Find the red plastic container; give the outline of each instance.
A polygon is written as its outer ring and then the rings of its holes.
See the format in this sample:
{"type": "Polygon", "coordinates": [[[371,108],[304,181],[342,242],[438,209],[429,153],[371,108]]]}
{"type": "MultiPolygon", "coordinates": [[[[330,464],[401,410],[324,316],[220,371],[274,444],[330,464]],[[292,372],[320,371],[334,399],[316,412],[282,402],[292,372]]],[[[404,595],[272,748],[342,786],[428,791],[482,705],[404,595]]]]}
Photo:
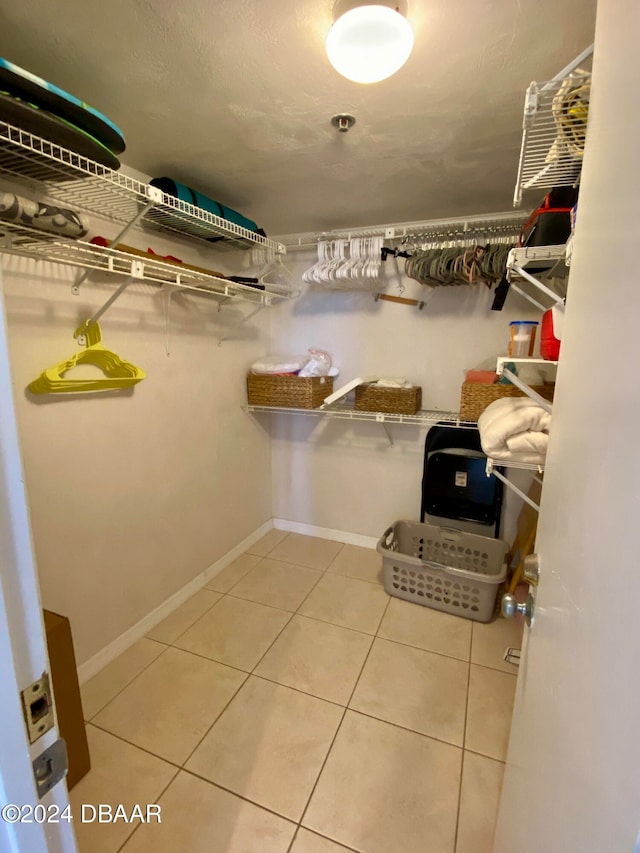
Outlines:
{"type": "Polygon", "coordinates": [[[543,313],[541,328],[540,353],[543,359],[553,361],[558,361],[560,350],[562,331],[562,324],[564,316],[564,307],[559,305],[543,313]]]}

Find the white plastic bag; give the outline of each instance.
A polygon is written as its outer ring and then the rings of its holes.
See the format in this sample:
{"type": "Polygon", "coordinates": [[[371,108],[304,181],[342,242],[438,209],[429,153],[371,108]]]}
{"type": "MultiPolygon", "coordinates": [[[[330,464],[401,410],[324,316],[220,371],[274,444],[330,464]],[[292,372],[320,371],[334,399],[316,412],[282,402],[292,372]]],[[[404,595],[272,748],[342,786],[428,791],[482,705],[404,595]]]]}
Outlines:
{"type": "Polygon", "coordinates": [[[310,358],[304,367],[299,371],[299,376],[304,377],[327,376],[332,365],[332,357],[328,352],[321,350],[310,348],[308,351],[310,358]]]}

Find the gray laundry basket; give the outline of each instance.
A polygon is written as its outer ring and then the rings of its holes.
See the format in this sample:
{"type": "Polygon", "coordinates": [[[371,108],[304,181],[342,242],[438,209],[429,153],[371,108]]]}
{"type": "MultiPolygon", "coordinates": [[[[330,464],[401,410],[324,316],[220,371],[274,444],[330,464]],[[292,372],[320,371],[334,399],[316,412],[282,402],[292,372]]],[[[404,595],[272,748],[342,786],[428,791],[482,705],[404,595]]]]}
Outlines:
{"type": "Polygon", "coordinates": [[[410,521],[397,521],[384,532],[376,547],[383,560],[384,587],[389,594],[439,610],[482,622],[488,622],[493,615],[498,588],[508,574],[505,558],[508,547],[505,541],[438,526],[410,521]]]}

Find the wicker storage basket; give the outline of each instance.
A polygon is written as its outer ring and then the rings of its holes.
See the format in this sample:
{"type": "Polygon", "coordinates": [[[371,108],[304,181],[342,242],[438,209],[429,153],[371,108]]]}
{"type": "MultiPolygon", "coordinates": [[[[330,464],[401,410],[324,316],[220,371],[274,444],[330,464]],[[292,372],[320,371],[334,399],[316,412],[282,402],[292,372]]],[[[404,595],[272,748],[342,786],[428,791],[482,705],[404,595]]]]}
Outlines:
{"type": "Polygon", "coordinates": [[[252,405],[310,409],[319,407],[323,403],[325,398],[333,393],[333,377],[307,377],[258,374],[247,374],[247,381],[248,403],[252,405]]]}
{"type": "MultiPolygon", "coordinates": [[[[482,412],[494,401],[507,397],[521,397],[526,395],[522,391],[512,384],[504,384],[496,383],[492,384],[472,383],[465,382],[462,386],[460,409],[460,419],[467,421],[477,421],[482,412]]],[[[555,387],[554,383],[531,387],[531,388],[547,400],[552,401],[555,387]]]]}
{"type": "Polygon", "coordinates": [[[357,386],[355,394],[355,409],[359,411],[378,412],[397,414],[414,414],[420,410],[422,399],[422,390],[420,386],[413,386],[409,388],[393,388],[379,387],[374,384],[368,383],[357,386]]]}
{"type": "Polygon", "coordinates": [[[428,524],[406,521],[397,521],[384,532],[377,545],[378,553],[382,556],[384,589],[388,594],[438,610],[482,622],[488,622],[493,615],[498,591],[507,574],[505,558],[508,547],[505,541],[428,524]]]}

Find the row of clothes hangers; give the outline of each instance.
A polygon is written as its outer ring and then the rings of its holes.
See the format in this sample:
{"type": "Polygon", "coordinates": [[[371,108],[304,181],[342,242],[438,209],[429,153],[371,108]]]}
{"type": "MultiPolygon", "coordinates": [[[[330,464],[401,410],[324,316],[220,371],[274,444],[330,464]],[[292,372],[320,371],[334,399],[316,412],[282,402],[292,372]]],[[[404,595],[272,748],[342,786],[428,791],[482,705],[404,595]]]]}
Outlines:
{"type": "Polygon", "coordinates": [[[503,242],[482,243],[472,242],[461,244],[418,249],[405,262],[405,274],[423,285],[429,287],[483,284],[489,288],[501,281],[505,274],[509,252],[518,243],[514,237],[510,237],[503,242]]]}
{"type": "Polygon", "coordinates": [[[388,257],[405,258],[405,274],[423,285],[431,287],[442,286],[483,284],[489,287],[500,282],[504,278],[509,251],[519,242],[516,233],[496,233],[488,237],[461,236],[422,235],[404,238],[400,247],[392,248],[385,246],[382,236],[324,240],[318,241],[318,260],[302,274],[303,282],[321,284],[330,289],[358,289],[371,287],[369,279],[378,279],[388,257]]]}
{"type": "Polygon", "coordinates": [[[318,245],[318,261],[302,274],[302,280],[307,283],[323,284],[330,289],[357,289],[369,286],[369,280],[379,278],[381,268],[384,237],[379,236],[345,239],[319,240],[318,245]]]}

